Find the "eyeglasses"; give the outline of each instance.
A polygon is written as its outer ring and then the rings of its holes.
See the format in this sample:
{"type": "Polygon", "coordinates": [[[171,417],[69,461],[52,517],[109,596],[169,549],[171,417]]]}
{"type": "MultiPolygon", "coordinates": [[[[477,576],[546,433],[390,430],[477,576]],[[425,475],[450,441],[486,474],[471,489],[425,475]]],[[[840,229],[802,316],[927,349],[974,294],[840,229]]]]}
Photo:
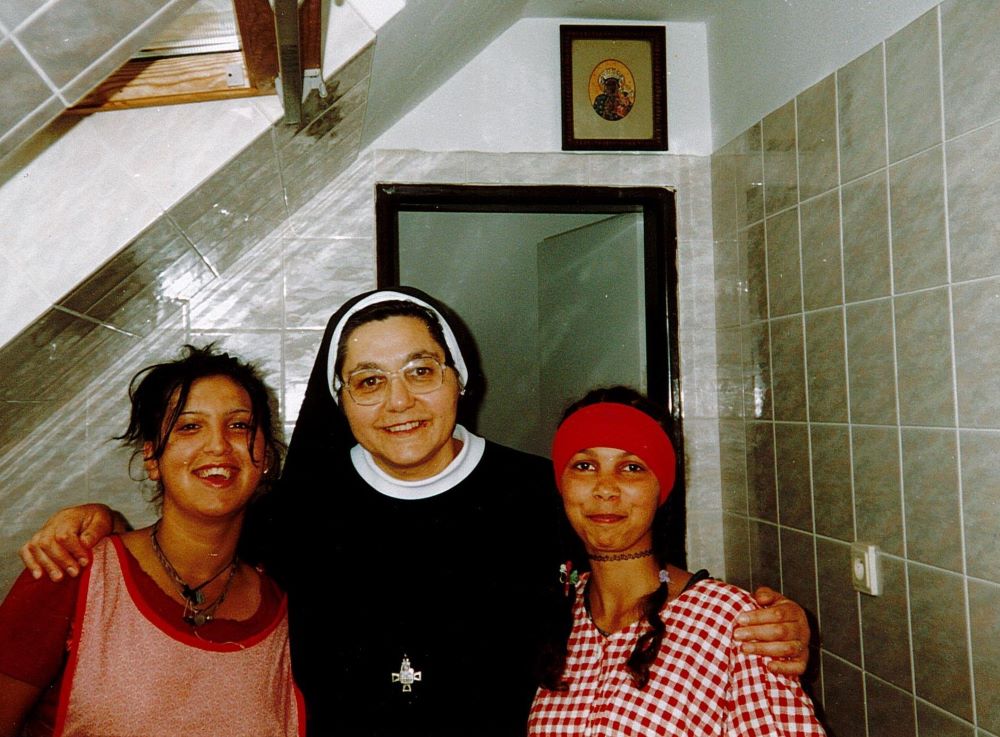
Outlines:
{"type": "Polygon", "coordinates": [[[388,397],[392,378],[397,376],[402,380],[408,391],[414,394],[427,394],[441,387],[443,383],[445,367],[433,357],[420,357],[412,360],[396,371],[386,371],[375,368],[366,368],[357,370],[348,375],[345,383],[349,394],[357,405],[368,406],[379,404],[388,397]]]}

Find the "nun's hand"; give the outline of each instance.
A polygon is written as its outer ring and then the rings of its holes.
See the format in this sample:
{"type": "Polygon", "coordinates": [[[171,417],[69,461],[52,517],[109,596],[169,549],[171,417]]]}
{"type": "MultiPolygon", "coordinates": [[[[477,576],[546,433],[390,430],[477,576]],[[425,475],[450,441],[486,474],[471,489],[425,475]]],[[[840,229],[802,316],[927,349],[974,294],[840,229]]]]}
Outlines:
{"type": "Polygon", "coordinates": [[[745,654],[757,654],[769,657],[768,669],[775,673],[793,676],[800,676],[805,673],[809,658],[810,627],[804,610],[796,603],[768,587],[759,587],[753,596],[762,608],[742,613],[738,621],[740,625],[734,632],[735,639],[743,642],[742,649],[745,654]]]}
{"type": "Polygon", "coordinates": [[[115,516],[110,508],[102,504],[88,504],[60,510],[43,525],[19,551],[22,561],[36,580],[47,574],[52,581],[60,581],[65,573],[74,578],[90,559],[90,549],[98,542],[113,531],[115,516]]]}

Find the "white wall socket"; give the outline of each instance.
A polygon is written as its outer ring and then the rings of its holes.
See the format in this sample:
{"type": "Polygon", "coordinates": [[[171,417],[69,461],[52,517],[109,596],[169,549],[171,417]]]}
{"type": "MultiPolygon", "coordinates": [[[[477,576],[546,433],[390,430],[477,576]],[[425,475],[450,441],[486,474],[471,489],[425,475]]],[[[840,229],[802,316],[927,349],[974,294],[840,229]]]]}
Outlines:
{"type": "Polygon", "coordinates": [[[863,542],[856,542],[851,544],[851,575],[854,588],[860,592],[874,596],[882,594],[882,585],[880,571],[880,552],[877,545],[863,542]]]}

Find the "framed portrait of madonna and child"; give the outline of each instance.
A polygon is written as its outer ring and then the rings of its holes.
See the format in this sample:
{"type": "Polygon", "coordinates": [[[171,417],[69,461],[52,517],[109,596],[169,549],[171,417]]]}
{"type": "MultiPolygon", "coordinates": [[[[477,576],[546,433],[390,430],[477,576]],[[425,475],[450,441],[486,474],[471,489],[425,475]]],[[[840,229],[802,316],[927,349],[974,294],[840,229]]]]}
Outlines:
{"type": "Polygon", "coordinates": [[[561,25],[560,31],[562,130],[562,150],[667,150],[665,26],[627,26],[561,25]]]}

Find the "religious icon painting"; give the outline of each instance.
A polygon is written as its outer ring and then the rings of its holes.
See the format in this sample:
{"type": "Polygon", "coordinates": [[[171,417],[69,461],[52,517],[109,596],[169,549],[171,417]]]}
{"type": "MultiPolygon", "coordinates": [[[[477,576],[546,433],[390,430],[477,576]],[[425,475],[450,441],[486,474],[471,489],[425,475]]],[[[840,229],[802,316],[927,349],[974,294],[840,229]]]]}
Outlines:
{"type": "Polygon", "coordinates": [[[562,150],[667,150],[665,28],[661,26],[621,26],[565,25],[560,27],[562,114],[562,150]]]}
{"type": "Polygon", "coordinates": [[[634,77],[625,63],[615,59],[605,59],[595,66],[591,74],[588,92],[594,111],[602,118],[609,121],[617,121],[626,117],[631,111],[635,98],[635,84],[634,77]]]}

